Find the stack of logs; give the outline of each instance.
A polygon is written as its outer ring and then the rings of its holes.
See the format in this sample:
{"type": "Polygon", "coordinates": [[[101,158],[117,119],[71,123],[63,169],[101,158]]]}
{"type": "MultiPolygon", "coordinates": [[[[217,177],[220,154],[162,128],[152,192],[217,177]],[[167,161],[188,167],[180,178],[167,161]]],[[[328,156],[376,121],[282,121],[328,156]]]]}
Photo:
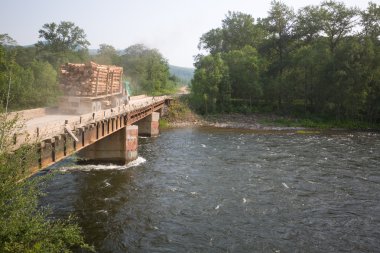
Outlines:
{"type": "Polygon", "coordinates": [[[65,95],[72,96],[94,96],[115,94],[121,92],[122,79],[123,71],[122,67],[107,65],[100,65],[93,62],[91,62],[84,64],[67,63],[61,66],[60,71],[60,85],[62,88],[65,95]]]}

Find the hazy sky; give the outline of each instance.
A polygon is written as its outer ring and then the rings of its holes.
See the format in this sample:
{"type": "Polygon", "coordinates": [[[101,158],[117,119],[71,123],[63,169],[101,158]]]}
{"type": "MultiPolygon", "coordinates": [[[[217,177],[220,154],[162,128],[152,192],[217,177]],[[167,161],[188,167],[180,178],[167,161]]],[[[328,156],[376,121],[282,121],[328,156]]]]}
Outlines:
{"type": "MultiPolygon", "coordinates": [[[[65,21],[71,21],[84,30],[91,45],[89,48],[98,48],[101,43],[111,44],[118,49],[124,49],[133,44],[142,43],[151,48],[156,48],[168,59],[170,64],[180,66],[193,67],[193,56],[198,53],[197,46],[201,35],[213,28],[219,27],[228,11],[239,11],[250,14],[255,18],[266,17],[270,6],[270,0],[138,0],[9,0],[0,0],[0,34],[7,33],[21,45],[29,45],[38,42],[38,31],[45,23],[65,21]]],[[[311,4],[319,4],[321,0],[286,0],[282,1],[296,10],[300,7],[311,4]]],[[[343,0],[349,6],[356,6],[362,9],[367,8],[367,1],[359,0],[343,0]]],[[[376,3],[380,0],[371,0],[376,3]]]]}

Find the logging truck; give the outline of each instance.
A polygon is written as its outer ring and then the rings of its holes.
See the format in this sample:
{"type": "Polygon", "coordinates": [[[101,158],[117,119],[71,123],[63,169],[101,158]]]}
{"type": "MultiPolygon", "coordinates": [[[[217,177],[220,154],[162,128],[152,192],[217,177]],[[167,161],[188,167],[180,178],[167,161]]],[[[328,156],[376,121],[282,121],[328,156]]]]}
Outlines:
{"type": "Polygon", "coordinates": [[[59,78],[59,83],[64,95],[60,99],[59,104],[59,108],[62,113],[69,114],[85,114],[128,104],[129,96],[127,89],[123,82],[123,68],[121,67],[108,65],[100,65],[93,62],[88,62],[90,63],[82,64],[66,63],[60,67],[59,78]]]}

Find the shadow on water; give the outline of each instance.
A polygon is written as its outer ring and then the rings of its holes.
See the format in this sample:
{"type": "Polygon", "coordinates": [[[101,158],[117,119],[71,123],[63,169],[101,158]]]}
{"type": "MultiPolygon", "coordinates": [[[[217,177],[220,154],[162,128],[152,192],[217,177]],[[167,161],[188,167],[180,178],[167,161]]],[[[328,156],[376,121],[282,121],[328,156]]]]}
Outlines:
{"type": "Polygon", "coordinates": [[[99,252],[319,252],[380,252],[378,241],[380,234],[380,135],[375,133],[343,132],[312,133],[239,131],[231,129],[199,128],[164,130],[158,138],[139,139],[139,154],[147,160],[130,167],[117,165],[77,165],[74,160],[65,161],[54,168],[64,172],[54,176],[47,189],[47,195],[42,201],[52,206],[55,216],[64,217],[73,212],[77,215],[89,242],[94,244],[99,252]]]}

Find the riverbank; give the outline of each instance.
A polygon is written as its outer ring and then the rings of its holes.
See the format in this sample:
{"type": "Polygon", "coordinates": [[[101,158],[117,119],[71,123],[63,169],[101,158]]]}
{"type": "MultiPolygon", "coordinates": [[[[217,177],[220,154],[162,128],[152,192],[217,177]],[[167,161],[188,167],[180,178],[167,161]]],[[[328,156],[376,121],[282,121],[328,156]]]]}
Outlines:
{"type": "Polygon", "coordinates": [[[286,126],[276,125],[274,122],[277,117],[272,115],[263,115],[255,114],[247,115],[232,113],[230,114],[223,114],[202,116],[194,114],[189,117],[189,115],[184,118],[178,118],[174,120],[163,119],[164,123],[164,127],[171,128],[176,128],[194,126],[214,127],[221,128],[228,128],[254,130],[304,130],[309,128],[298,126],[286,126]]]}
{"type": "Polygon", "coordinates": [[[160,123],[162,128],[173,128],[193,126],[203,126],[223,128],[230,128],[254,130],[296,130],[355,130],[376,131],[380,131],[380,124],[370,124],[365,122],[329,120],[304,118],[298,118],[286,116],[281,116],[274,114],[263,114],[259,113],[249,114],[240,114],[236,113],[220,114],[202,116],[191,111],[187,105],[181,102],[176,102],[171,105],[166,116],[164,116],[160,123]]]}

